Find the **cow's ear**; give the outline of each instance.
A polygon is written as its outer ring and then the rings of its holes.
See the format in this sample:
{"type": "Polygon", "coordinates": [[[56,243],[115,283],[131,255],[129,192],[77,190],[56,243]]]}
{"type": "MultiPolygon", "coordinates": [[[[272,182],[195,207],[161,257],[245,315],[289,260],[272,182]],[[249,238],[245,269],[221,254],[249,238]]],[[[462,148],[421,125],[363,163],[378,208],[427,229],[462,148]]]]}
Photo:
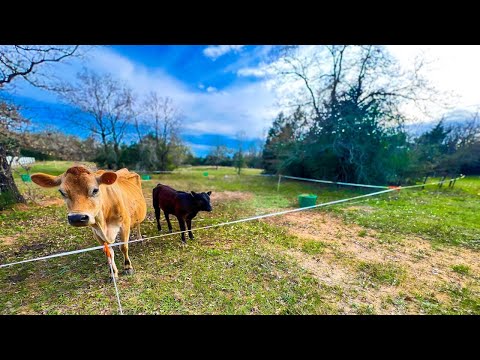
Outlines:
{"type": "Polygon", "coordinates": [[[209,197],[211,195],[212,191],[208,191],[207,194],[209,197]]]}
{"type": "Polygon", "coordinates": [[[97,177],[97,180],[99,184],[111,185],[112,184],[117,180],[117,174],[113,172],[106,172],[101,175],[102,176],[97,177]]]}
{"type": "Polygon", "coordinates": [[[193,191],[191,191],[192,198],[193,196],[194,198],[197,194],[193,191]]]}
{"type": "Polygon", "coordinates": [[[57,176],[54,176],[42,173],[36,173],[31,175],[31,180],[38,185],[42,187],[46,187],[47,188],[59,186],[61,183],[61,175],[57,176]]]}

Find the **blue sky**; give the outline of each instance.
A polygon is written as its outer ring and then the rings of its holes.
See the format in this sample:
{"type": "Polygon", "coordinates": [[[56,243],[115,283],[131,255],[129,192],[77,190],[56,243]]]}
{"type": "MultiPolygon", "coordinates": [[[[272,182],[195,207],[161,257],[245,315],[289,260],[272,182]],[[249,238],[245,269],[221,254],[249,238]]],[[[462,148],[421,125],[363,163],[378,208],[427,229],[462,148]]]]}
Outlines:
{"type": "MultiPolygon", "coordinates": [[[[172,45],[164,46],[142,45],[123,45],[119,46],[90,46],[86,56],[82,61],[74,59],[55,65],[51,70],[59,78],[73,80],[76,74],[84,66],[101,73],[109,73],[126,82],[141,96],[153,90],[162,96],[169,96],[182,111],[185,117],[182,137],[197,155],[204,156],[219,142],[232,148],[236,146],[235,134],[242,130],[246,133],[249,143],[258,142],[263,139],[276,115],[281,109],[276,101],[278,95],[265,75],[265,58],[273,46],[223,45],[172,45]]],[[[406,68],[420,52],[434,63],[429,78],[439,90],[455,92],[456,96],[451,109],[474,109],[480,104],[480,92],[475,88],[480,81],[480,46],[446,46],[397,45],[386,47],[399,61],[406,68]]],[[[13,89],[7,89],[15,101],[25,106],[23,114],[32,120],[36,129],[47,126],[57,127],[65,132],[86,137],[84,132],[70,123],[67,114],[68,107],[60,103],[54,94],[33,87],[19,80],[13,89]]],[[[439,117],[438,111],[429,117],[416,116],[417,121],[428,121],[439,117]]],[[[293,91],[287,88],[288,95],[293,91]]]]}

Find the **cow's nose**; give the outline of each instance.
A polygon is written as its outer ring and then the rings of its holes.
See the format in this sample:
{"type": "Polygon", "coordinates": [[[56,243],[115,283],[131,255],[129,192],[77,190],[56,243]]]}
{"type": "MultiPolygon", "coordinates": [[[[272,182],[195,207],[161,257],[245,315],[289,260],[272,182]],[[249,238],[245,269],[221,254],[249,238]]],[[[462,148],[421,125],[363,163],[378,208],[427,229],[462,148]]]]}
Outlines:
{"type": "Polygon", "coordinates": [[[88,225],[89,221],[89,216],[84,214],[71,214],[73,215],[68,215],[68,221],[70,225],[77,226],[84,226],[88,225]]]}

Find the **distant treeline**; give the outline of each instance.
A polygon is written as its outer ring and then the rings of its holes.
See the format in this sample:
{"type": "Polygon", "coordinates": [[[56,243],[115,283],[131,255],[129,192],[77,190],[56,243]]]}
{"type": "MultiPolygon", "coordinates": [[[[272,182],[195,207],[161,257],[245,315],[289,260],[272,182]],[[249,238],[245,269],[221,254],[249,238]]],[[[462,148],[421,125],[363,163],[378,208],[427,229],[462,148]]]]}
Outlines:
{"type": "Polygon", "coordinates": [[[314,125],[301,131],[299,127],[305,123],[306,114],[299,108],[289,117],[280,112],[269,132],[263,154],[263,166],[267,173],[278,173],[304,177],[363,183],[398,184],[416,180],[425,176],[454,176],[460,174],[480,174],[480,123],[476,115],[454,125],[446,125],[442,119],[430,130],[416,137],[410,136],[401,126],[388,128],[369,114],[362,117],[348,112],[331,125],[331,131],[316,132],[314,125]]]}
{"type": "Polygon", "coordinates": [[[243,166],[242,167],[258,168],[262,167],[262,148],[254,146],[245,151],[238,149],[234,150],[218,144],[208,155],[201,157],[194,156],[189,147],[180,143],[171,145],[167,155],[162,159],[157,150],[157,143],[154,135],[148,134],[139,141],[120,145],[119,152],[120,156],[118,162],[114,157],[113,145],[108,143],[106,149],[102,144],[90,137],[84,139],[55,130],[38,132],[32,132],[24,131],[20,133],[10,134],[10,139],[16,138],[17,142],[17,151],[11,151],[22,156],[30,156],[39,161],[52,160],[85,161],[94,162],[101,167],[108,167],[108,163],[115,163],[120,167],[127,167],[133,170],[144,171],[153,171],[172,170],[181,165],[243,166]]]}

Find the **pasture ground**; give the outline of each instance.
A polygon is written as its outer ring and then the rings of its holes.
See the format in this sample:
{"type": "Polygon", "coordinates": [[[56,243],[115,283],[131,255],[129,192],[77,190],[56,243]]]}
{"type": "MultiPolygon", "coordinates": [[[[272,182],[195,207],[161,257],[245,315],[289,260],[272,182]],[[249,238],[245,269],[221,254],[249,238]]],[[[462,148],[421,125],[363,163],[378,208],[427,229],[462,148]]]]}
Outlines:
{"type": "MultiPolygon", "coordinates": [[[[457,182],[454,188],[431,186],[421,190],[406,190],[373,197],[366,200],[194,232],[196,239],[182,247],[179,234],[130,245],[130,256],[136,272],[134,276],[120,276],[118,285],[124,313],[129,314],[480,314],[480,266],[478,260],[480,245],[480,177],[468,177],[457,182]]],[[[0,314],[118,314],[113,284],[107,282],[108,268],[102,250],[19,265],[0,269],[0,314]]],[[[192,226],[198,227],[297,207],[297,195],[305,192],[318,194],[318,203],[367,193],[373,190],[316,184],[284,179],[277,193],[277,178],[259,176],[260,170],[244,169],[239,177],[232,168],[195,167],[178,169],[172,174],[152,175],[152,181],[143,181],[143,189],[149,207],[142,231],[145,236],[158,235],[151,203],[151,190],[159,181],[181,190],[212,191],[213,213],[199,213],[192,226]]],[[[22,183],[18,174],[17,183],[30,202],[0,212],[0,264],[71,250],[97,246],[89,228],[73,228],[67,224],[65,206],[56,189],[42,189],[31,183],[22,183]]],[[[73,163],[67,162],[39,162],[30,171],[60,174],[73,163]]],[[[117,266],[121,271],[122,253],[115,247],[117,266]]],[[[176,219],[171,219],[175,230],[180,230],[176,219]]],[[[162,226],[167,227],[162,215],[162,226]]]]}

